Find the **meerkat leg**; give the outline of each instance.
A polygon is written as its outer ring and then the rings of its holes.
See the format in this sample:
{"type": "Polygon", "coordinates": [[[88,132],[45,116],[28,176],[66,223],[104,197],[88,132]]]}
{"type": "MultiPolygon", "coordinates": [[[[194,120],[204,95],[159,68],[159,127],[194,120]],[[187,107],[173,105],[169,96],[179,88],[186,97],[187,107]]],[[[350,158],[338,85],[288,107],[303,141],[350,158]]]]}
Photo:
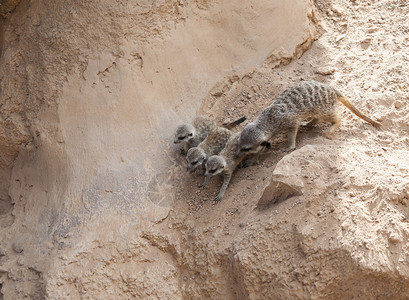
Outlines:
{"type": "Polygon", "coordinates": [[[332,133],[339,127],[340,123],[340,119],[337,114],[338,113],[334,112],[326,116],[324,120],[329,122],[333,125],[328,129],[328,133],[332,133]]]}
{"type": "Polygon", "coordinates": [[[332,126],[328,129],[329,133],[333,133],[339,126],[341,121],[339,117],[335,114],[334,113],[334,117],[331,123],[332,123],[332,126]]]}
{"type": "Polygon", "coordinates": [[[340,123],[340,119],[336,113],[334,111],[333,113],[327,116],[326,116],[324,120],[331,123],[332,124],[328,130],[323,134],[326,138],[331,139],[332,139],[334,131],[339,127],[340,123]]]}
{"type": "Polygon", "coordinates": [[[201,170],[200,175],[203,176],[205,175],[206,169],[205,164],[202,164],[201,166],[201,170]]]}
{"type": "Polygon", "coordinates": [[[183,147],[180,149],[181,154],[183,155],[187,155],[187,153],[189,149],[189,147],[188,143],[184,143],[183,147]]]}
{"type": "Polygon", "coordinates": [[[230,173],[226,174],[225,173],[223,184],[219,192],[214,201],[217,202],[221,201],[228,186],[232,176],[232,174],[230,173]]]}
{"type": "Polygon", "coordinates": [[[205,176],[205,179],[203,183],[198,186],[201,188],[205,188],[207,184],[208,184],[210,180],[210,176],[205,176]]]}
{"type": "Polygon", "coordinates": [[[299,127],[299,123],[298,122],[289,128],[288,133],[288,148],[283,152],[290,152],[296,148],[296,138],[298,131],[299,127]]]}
{"type": "Polygon", "coordinates": [[[318,122],[319,124],[319,119],[317,118],[315,118],[313,119],[306,124],[305,127],[308,129],[312,129],[318,122]]]}
{"type": "Polygon", "coordinates": [[[239,167],[240,168],[246,168],[252,166],[258,165],[259,163],[259,158],[262,151],[259,152],[247,157],[244,157],[242,161],[240,162],[239,167]]]}

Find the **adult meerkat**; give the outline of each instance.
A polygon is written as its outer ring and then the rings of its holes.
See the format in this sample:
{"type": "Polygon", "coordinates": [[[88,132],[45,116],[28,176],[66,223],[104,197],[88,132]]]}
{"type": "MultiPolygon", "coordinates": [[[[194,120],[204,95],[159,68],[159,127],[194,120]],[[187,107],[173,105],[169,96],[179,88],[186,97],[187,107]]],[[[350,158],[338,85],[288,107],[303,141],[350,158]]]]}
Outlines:
{"type": "MultiPolygon", "coordinates": [[[[199,145],[207,136],[217,126],[213,119],[203,116],[198,116],[194,118],[192,125],[185,123],[180,125],[176,128],[174,140],[175,144],[183,143],[183,152],[186,154],[191,147],[195,147],[199,145]]],[[[243,117],[233,122],[223,125],[227,128],[237,125],[244,121],[246,119],[243,117]]]]}
{"type": "Polygon", "coordinates": [[[228,186],[234,171],[237,167],[247,156],[245,155],[239,157],[236,155],[240,133],[234,133],[230,138],[227,143],[224,149],[217,155],[210,156],[205,164],[206,168],[205,175],[205,180],[202,185],[203,187],[207,185],[211,177],[212,177],[218,174],[222,174],[224,179],[222,185],[218,194],[215,199],[216,203],[217,202],[221,201],[228,186]]]}
{"type": "Polygon", "coordinates": [[[264,109],[255,121],[246,125],[240,134],[236,156],[240,156],[249,153],[258,153],[273,135],[284,130],[288,130],[288,147],[285,151],[290,151],[295,149],[296,137],[301,120],[313,118],[306,126],[312,126],[321,121],[326,121],[333,124],[329,129],[329,133],[334,132],[341,123],[336,111],[336,106],[339,102],[343,104],[355,114],[362,119],[376,127],[381,127],[380,123],[372,120],[368,117],[364,115],[346,99],[334,88],[328,85],[314,81],[305,81],[287,89],[278,96],[271,105],[264,109]]]}
{"type": "Polygon", "coordinates": [[[203,165],[210,156],[218,154],[222,151],[230,137],[234,134],[231,130],[221,127],[216,126],[209,134],[197,147],[193,147],[189,149],[186,157],[187,163],[187,169],[191,174],[199,167],[203,165]]]}

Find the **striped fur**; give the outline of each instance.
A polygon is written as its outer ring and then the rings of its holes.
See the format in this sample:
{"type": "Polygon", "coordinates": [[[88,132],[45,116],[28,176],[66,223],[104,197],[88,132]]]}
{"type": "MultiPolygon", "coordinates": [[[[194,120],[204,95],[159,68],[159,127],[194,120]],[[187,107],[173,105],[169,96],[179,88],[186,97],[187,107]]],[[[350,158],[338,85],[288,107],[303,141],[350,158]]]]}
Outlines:
{"type": "Polygon", "coordinates": [[[336,111],[336,106],[339,101],[346,106],[359,117],[377,127],[381,126],[381,124],[372,120],[361,113],[334,88],[328,85],[314,81],[304,81],[287,89],[278,96],[271,105],[264,109],[255,121],[246,125],[240,135],[236,156],[240,156],[249,153],[259,153],[262,149],[261,144],[266,142],[279,132],[288,130],[288,138],[289,142],[287,151],[295,150],[295,141],[299,126],[301,122],[307,119],[312,119],[309,125],[313,125],[321,121],[330,122],[332,125],[329,131],[332,132],[339,126],[340,120],[336,111]]]}

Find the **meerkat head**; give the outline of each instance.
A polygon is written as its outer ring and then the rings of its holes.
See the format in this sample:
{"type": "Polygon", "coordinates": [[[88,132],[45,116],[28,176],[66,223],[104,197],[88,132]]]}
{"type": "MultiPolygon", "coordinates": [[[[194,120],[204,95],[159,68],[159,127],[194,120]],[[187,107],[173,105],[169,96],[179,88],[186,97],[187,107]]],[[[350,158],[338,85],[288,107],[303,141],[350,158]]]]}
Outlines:
{"type": "Polygon", "coordinates": [[[176,144],[189,141],[193,138],[195,133],[195,129],[192,125],[188,124],[183,124],[179,126],[178,126],[175,132],[175,134],[174,143],[176,144]]]}
{"type": "Polygon", "coordinates": [[[220,173],[224,170],[226,166],[226,162],[224,158],[222,156],[216,155],[212,155],[214,156],[209,157],[205,165],[206,167],[205,176],[214,176],[220,173]]]}
{"type": "Polygon", "coordinates": [[[267,139],[264,133],[253,123],[250,123],[245,126],[240,134],[238,141],[238,145],[236,151],[236,156],[240,157],[247,154],[257,153],[261,151],[263,147],[270,148],[270,144],[267,139]]]}
{"type": "Polygon", "coordinates": [[[206,153],[201,148],[195,147],[191,147],[188,151],[186,158],[187,162],[187,169],[190,173],[194,172],[197,168],[203,164],[207,157],[206,153]]]}

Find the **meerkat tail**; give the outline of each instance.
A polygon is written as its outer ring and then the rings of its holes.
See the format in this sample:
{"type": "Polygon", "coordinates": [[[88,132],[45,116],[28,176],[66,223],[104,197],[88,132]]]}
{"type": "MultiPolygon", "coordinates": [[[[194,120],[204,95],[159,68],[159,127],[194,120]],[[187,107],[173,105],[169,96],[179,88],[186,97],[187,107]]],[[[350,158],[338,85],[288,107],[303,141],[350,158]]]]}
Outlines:
{"type": "Polygon", "coordinates": [[[382,126],[382,124],[378,122],[372,120],[368,117],[364,115],[354,106],[348,100],[341,96],[336,100],[340,101],[343,104],[349,109],[356,115],[362,119],[376,127],[378,127],[382,126]]]}
{"type": "Polygon", "coordinates": [[[242,117],[232,122],[228,123],[223,123],[223,127],[227,128],[228,129],[233,127],[242,123],[246,120],[246,117],[242,117]]]}

